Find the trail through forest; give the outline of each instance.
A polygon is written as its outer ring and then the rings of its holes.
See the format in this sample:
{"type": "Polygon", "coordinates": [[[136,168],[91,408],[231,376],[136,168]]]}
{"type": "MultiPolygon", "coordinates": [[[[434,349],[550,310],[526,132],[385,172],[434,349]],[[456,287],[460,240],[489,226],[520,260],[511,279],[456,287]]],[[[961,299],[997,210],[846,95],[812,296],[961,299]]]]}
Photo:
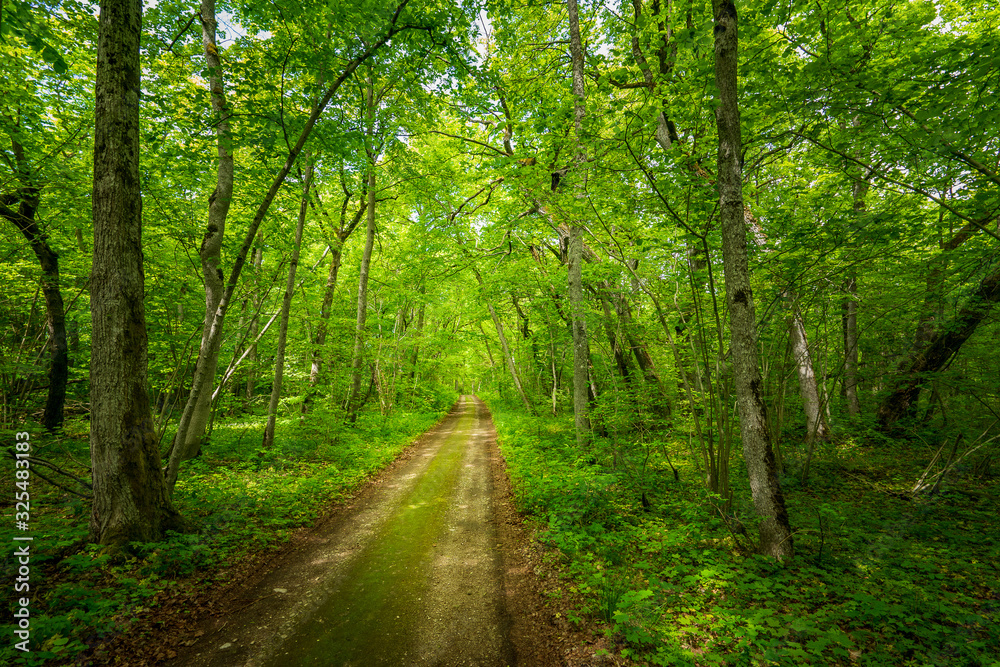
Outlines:
{"type": "Polygon", "coordinates": [[[532,579],[508,530],[496,527],[510,518],[498,519],[497,505],[510,501],[499,497],[494,479],[500,466],[492,420],[479,398],[463,397],[449,415],[397,461],[380,482],[359,495],[342,513],[321,525],[273,569],[234,594],[226,606],[228,614],[204,622],[199,640],[181,652],[171,664],[182,665],[474,665],[553,664],[559,628],[539,618],[537,593],[530,590],[532,579]]]}

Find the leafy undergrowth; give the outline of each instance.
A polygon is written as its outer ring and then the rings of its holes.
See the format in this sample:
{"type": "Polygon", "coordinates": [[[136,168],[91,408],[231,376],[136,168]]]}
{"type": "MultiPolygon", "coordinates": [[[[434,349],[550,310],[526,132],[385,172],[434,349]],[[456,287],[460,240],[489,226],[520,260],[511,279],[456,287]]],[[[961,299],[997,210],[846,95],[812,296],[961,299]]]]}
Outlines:
{"type": "Polygon", "coordinates": [[[746,473],[734,464],[735,509],[727,527],[713,508],[719,504],[704,491],[698,474],[686,461],[686,444],[680,442],[612,443],[599,440],[585,452],[575,448],[570,419],[528,418],[500,406],[492,410],[519,504],[548,528],[542,533],[565,561],[567,587],[589,600],[577,613],[601,619],[621,654],[645,665],[835,665],[896,666],[999,665],[1000,645],[1000,530],[997,523],[999,485],[995,477],[957,480],[940,494],[913,499],[907,492],[933,453],[913,450],[908,443],[861,443],[848,439],[819,453],[807,487],[790,477],[785,480],[786,498],[795,535],[796,556],[785,566],[740,550],[755,533],[746,488],[738,488],[746,473]],[[676,481],[666,455],[679,472],[676,481]]]}
{"type": "MultiPolygon", "coordinates": [[[[31,541],[30,586],[30,652],[21,652],[14,647],[13,600],[0,634],[8,639],[0,645],[0,663],[21,665],[66,664],[126,630],[131,621],[156,603],[155,595],[183,595],[226,580],[228,569],[248,556],[281,546],[295,529],[312,521],[330,504],[350,493],[360,482],[392,461],[412,440],[445,414],[444,403],[438,411],[394,414],[387,419],[377,414],[360,414],[356,424],[348,428],[337,415],[311,415],[308,424],[300,424],[297,415],[279,426],[274,448],[266,451],[259,446],[265,418],[256,416],[217,426],[202,456],[182,464],[173,502],[194,529],[188,534],[171,534],[162,542],[132,544],[129,558],[112,558],[87,541],[90,502],[54,487],[36,476],[32,479],[30,529],[31,541]]],[[[33,435],[33,454],[86,478],[89,455],[86,421],[67,424],[65,438],[51,439],[33,435]]],[[[9,494],[3,505],[5,520],[0,528],[0,541],[14,545],[13,508],[9,494]]],[[[15,581],[17,564],[8,558],[0,575],[5,582],[15,581]]],[[[3,479],[12,480],[13,467],[8,459],[3,465],[3,479]]],[[[3,434],[4,442],[13,442],[12,434],[3,434]]]]}

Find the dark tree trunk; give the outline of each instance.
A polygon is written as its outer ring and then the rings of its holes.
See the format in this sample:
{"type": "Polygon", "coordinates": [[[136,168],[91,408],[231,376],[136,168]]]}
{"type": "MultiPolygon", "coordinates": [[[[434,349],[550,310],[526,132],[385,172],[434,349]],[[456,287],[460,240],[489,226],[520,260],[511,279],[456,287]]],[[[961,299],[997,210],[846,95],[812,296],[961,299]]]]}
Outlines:
{"type": "Polygon", "coordinates": [[[374,147],[375,137],[375,121],[376,105],[374,95],[374,81],[368,78],[366,119],[367,123],[366,151],[368,159],[366,225],[365,244],[359,274],[359,279],[354,347],[352,358],[352,383],[345,406],[349,422],[354,423],[357,413],[365,401],[360,396],[366,335],[366,326],[368,302],[368,284],[376,226],[376,172],[378,156],[374,147]]]}
{"type": "Polygon", "coordinates": [[[901,419],[911,413],[916,403],[923,385],[932,374],[944,368],[991,310],[993,304],[1000,300],[1000,269],[996,269],[983,280],[955,317],[939,326],[935,335],[919,348],[915,347],[896,373],[889,392],[880,403],[877,410],[877,418],[881,429],[885,430],[893,426],[901,419]]]}
{"type": "Polygon", "coordinates": [[[102,0],[100,7],[95,116],[93,209],[94,245],[91,285],[92,337],[91,374],[91,452],[94,497],[90,525],[91,540],[121,548],[130,542],[159,540],[166,530],[181,528],[180,516],[171,505],[161,467],[147,390],[147,336],[143,301],[144,289],[141,237],[141,207],[139,173],[139,112],[140,82],[139,49],[142,8],[140,0],[102,0]]]}
{"type": "MultiPolygon", "coordinates": [[[[69,363],[64,306],[60,288],[58,256],[50,247],[46,236],[34,219],[39,203],[39,189],[28,184],[13,195],[0,196],[0,216],[11,222],[27,241],[36,257],[42,270],[41,287],[45,303],[49,353],[50,359],[48,373],[49,386],[43,418],[43,426],[51,432],[62,426],[69,363]],[[10,208],[16,203],[16,209],[10,208]]],[[[15,142],[14,151],[23,182],[30,178],[21,148],[15,142]]]]}

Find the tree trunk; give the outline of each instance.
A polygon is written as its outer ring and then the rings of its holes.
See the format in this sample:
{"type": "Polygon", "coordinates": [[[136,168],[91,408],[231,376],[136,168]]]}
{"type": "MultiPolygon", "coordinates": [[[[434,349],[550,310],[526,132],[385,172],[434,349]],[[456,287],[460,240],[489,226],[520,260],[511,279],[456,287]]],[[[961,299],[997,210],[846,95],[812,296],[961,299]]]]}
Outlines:
{"type": "MultiPolygon", "coordinates": [[[[323,364],[323,350],[325,346],[334,293],[342,261],[344,246],[358,225],[367,208],[367,186],[363,187],[361,205],[348,224],[347,219],[347,209],[353,194],[347,190],[343,170],[341,170],[341,184],[344,190],[345,197],[341,207],[339,222],[330,243],[331,265],[329,270],[320,311],[320,320],[317,325],[313,341],[313,350],[310,374],[310,386],[314,387],[319,382],[323,364]]],[[[327,214],[317,191],[314,195],[320,213],[326,218],[327,214]]],[[[307,401],[302,404],[305,412],[307,401]]]]}
{"type": "Polygon", "coordinates": [[[811,444],[820,441],[827,441],[829,437],[828,429],[822,413],[822,407],[804,323],[798,306],[793,297],[791,307],[792,311],[789,323],[789,333],[791,346],[799,381],[800,395],[806,417],[807,431],[807,442],[811,444]]]}
{"type": "Polygon", "coordinates": [[[957,315],[938,328],[936,334],[920,349],[914,349],[900,367],[891,383],[890,390],[877,408],[877,417],[881,430],[887,430],[911,412],[916,403],[923,385],[932,374],[944,368],[990,311],[994,303],[1000,300],[1000,269],[996,269],[987,276],[970,296],[957,315]]]}
{"type": "MultiPolygon", "coordinates": [[[[492,303],[483,294],[483,300],[486,304],[497,332],[506,364],[510,373],[516,389],[529,414],[535,414],[535,411],[524,390],[517,369],[512,353],[501,322],[492,303]]],[[[472,269],[474,274],[481,289],[484,287],[484,282],[478,269],[473,266],[472,269]]]]}
{"type": "Polygon", "coordinates": [[[715,49],[715,77],[720,99],[716,114],[719,139],[717,172],[723,240],[724,270],[727,300],[730,314],[731,349],[743,447],[755,509],[761,519],[759,550],[779,560],[790,558],[794,552],[788,517],[776,471],[762,391],[762,381],[757,357],[755,312],[747,254],[747,235],[742,194],[742,147],[737,88],[737,66],[738,46],[736,6],[731,0],[713,0],[715,49]]]}
{"type": "MultiPolygon", "coordinates": [[[[245,393],[246,406],[248,410],[251,402],[254,397],[257,377],[257,343],[260,331],[259,313],[255,312],[250,324],[248,335],[252,342],[247,355],[250,362],[246,378],[245,393]]],[[[260,283],[260,275],[263,262],[263,233],[259,231],[257,235],[256,245],[253,251],[251,263],[255,278],[255,282],[259,289],[260,283]]],[[[264,297],[258,293],[260,301],[258,305],[258,309],[262,304],[264,297]]]]}
{"type": "Polygon", "coordinates": [[[416,380],[417,376],[420,349],[423,335],[426,305],[426,284],[422,281],[418,289],[419,299],[419,304],[417,312],[417,319],[414,340],[414,345],[410,361],[410,380],[416,380]]]}
{"type": "MultiPolygon", "coordinates": [[[[845,282],[846,295],[842,303],[842,324],[844,344],[844,391],[849,415],[854,418],[860,416],[861,412],[857,389],[858,381],[858,342],[859,336],[857,326],[857,271],[852,266],[845,282]]],[[[853,213],[856,219],[866,212],[865,198],[869,188],[868,181],[858,177],[852,184],[853,213]]],[[[855,121],[856,128],[859,123],[855,121]]]]}
{"type": "Polygon", "coordinates": [[[602,293],[598,295],[604,315],[603,324],[615,362],[619,372],[623,379],[627,384],[631,384],[631,370],[627,356],[620,343],[618,333],[615,329],[608,296],[602,293]]]}
{"type": "Polygon", "coordinates": [[[275,176],[251,220],[241,245],[238,250],[223,294],[214,313],[206,315],[211,324],[206,358],[198,361],[189,397],[171,453],[167,479],[169,488],[173,489],[180,461],[189,458],[196,452],[208,420],[211,402],[205,403],[201,396],[206,392],[211,393],[227,313],[250,249],[261,224],[284,181],[297,159],[322,113],[342,84],[370,57],[389,42],[394,35],[413,26],[396,24],[402,6],[398,6],[386,33],[365,48],[364,52],[348,62],[341,73],[327,89],[305,123],[296,142],[289,151],[282,167],[275,176]]]}
{"type": "Polygon", "coordinates": [[[166,478],[171,491],[176,480],[178,464],[196,454],[199,449],[211,411],[211,398],[221,345],[221,335],[213,335],[218,309],[225,293],[224,278],[221,266],[221,252],[226,222],[234,191],[234,166],[230,120],[231,112],[225,97],[222,66],[217,47],[215,0],[202,0],[200,10],[203,52],[205,56],[212,109],[216,117],[217,184],[209,198],[208,221],[199,252],[205,291],[205,316],[203,322],[201,343],[191,391],[180,420],[171,451],[166,478]]]}
{"type": "Polygon", "coordinates": [[[286,345],[291,302],[295,288],[295,280],[308,202],[309,191],[312,179],[312,164],[306,166],[302,187],[302,197],[286,285],[286,291],[283,296],[275,363],[274,378],[268,412],[268,420],[264,432],[262,444],[264,448],[273,447],[278,403],[281,395],[286,345]]]}
{"type": "Polygon", "coordinates": [[[24,157],[23,148],[15,141],[12,146],[22,186],[17,194],[0,196],[0,216],[11,222],[27,241],[36,257],[42,270],[41,287],[45,303],[49,353],[48,392],[42,421],[44,428],[51,432],[62,427],[69,363],[64,305],[61,293],[58,255],[51,249],[46,235],[37,224],[35,217],[40,202],[39,189],[30,182],[30,171],[24,157]],[[17,209],[10,208],[16,203],[17,209]]]}
{"type": "Polygon", "coordinates": [[[91,386],[91,426],[90,441],[94,497],[90,522],[91,540],[118,548],[133,541],[159,540],[166,530],[183,528],[181,518],[171,504],[161,469],[147,390],[147,337],[144,308],[144,283],[141,236],[141,200],[139,174],[140,41],[142,9],[140,0],[102,0],[100,7],[95,111],[93,212],[94,244],[90,287],[92,323],[91,386]]]}
{"type": "Polygon", "coordinates": [[[846,295],[842,303],[842,319],[844,360],[844,378],[843,383],[848,412],[850,416],[855,418],[860,416],[861,411],[857,388],[858,384],[858,365],[859,361],[858,348],[857,305],[857,281],[856,272],[852,270],[845,281],[844,287],[846,295]]]}
{"type": "Polygon", "coordinates": [[[585,311],[582,290],[582,261],[583,231],[577,224],[570,227],[569,261],[568,266],[568,294],[571,307],[571,326],[573,345],[573,391],[574,421],[577,445],[581,447],[589,445],[591,437],[591,423],[589,417],[590,382],[589,371],[589,342],[587,334],[585,311]]]}
{"type": "MultiPolygon", "coordinates": [[[[589,346],[582,286],[583,242],[583,229],[575,219],[569,226],[567,262],[568,266],[568,294],[571,310],[571,326],[574,355],[573,395],[574,417],[577,445],[583,447],[589,444],[591,439],[591,425],[589,415],[589,395],[591,391],[589,372],[589,346]]],[[[576,168],[585,164],[586,156],[581,134],[585,111],[586,95],[584,85],[584,54],[579,25],[578,0],[568,0],[572,70],[572,89],[574,97],[574,124],[577,153],[574,160],[576,168]]],[[[585,174],[575,174],[575,197],[585,198],[585,174]]]]}
{"type": "Polygon", "coordinates": [[[376,194],[375,190],[377,158],[374,147],[374,124],[375,116],[374,83],[369,77],[366,104],[366,110],[368,130],[366,149],[368,156],[367,197],[367,214],[366,239],[360,268],[354,348],[352,358],[352,383],[346,406],[349,421],[354,423],[360,397],[366,328],[369,274],[374,242],[376,219],[376,194]]]}

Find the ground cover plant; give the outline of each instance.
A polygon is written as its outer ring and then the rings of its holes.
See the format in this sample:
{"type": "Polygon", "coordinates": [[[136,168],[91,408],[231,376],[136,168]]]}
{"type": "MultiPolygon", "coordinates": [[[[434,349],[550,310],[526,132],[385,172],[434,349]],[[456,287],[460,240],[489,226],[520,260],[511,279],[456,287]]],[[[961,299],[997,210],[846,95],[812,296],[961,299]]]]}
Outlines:
{"type": "Polygon", "coordinates": [[[586,598],[576,614],[600,619],[621,653],[644,665],[996,665],[1000,647],[1000,576],[1000,531],[996,524],[999,483],[995,475],[954,477],[936,494],[914,496],[908,492],[934,452],[911,442],[894,442],[862,432],[841,437],[828,447],[805,486],[788,475],[785,490],[795,538],[796,557],[785,565],[747,550],[755,521],[747,503],[748,490],[736,483],[732,508],[722,511],[722,500],[707,492],[681,441],[672,437],[651,447],[598,441],[588,450],[577,449],[569,418],[527,417],[496,403],[492,406],[500,443],[520,506],[540,524],[542,540],[555,548],[566,569],[565,587],[586,598]]]}
{"type": "MultiPolygon", "coordinates": [[[[32,637],[35,648],[30,654],[16,650],[10,641],[0,647],[0,661],[4,664],[70,664],[79,654],[88,654],[127,630],[138,616],[155,610],[159,594],[173,597],[227,582],[231,570],[247,557],[279,547],[295,529],[313,522],[325,508],[350,494],[365,479],[391,462],[414,438],[434,424],[450,408],[450,401],[421,412],[364,413],[350,429],[333,414],[301,427],[297,413],[287,418],[273,448],[263,449],[259,444],[266,416],[249,414],[216,427],[203,455],[185,463],[184,476],[173,497],[190,522],[189,531],[169,533],[163,541],[134,543],[120,555],[88,543],[89,500],[37,479],[31,486],[33,548],[32,553],[32,637]]],[[[66,471],[84,479],[89,461],[86,421],[69,422],[62,438],[39,438],[34,453],[66,471]]],[[[0,575],[12,581],[16,573],[16,561],[5,560],[0,575]]],[[[0,530],[0,538],[9,543],[17,533],[8,521],[0,530]]],[[[6,636],[14,636],[9,617],[0,630],[6,636]]],[[[8,479],[13,468],[5,461],[3,478],[8,479]]],[[[86,487],[77,483],[75,491],[86,493],[86,487]]]]}
{"type": "Polygon", "coordinates": [[[14,494],[31,494],[31,524],[52,540],[37,552],[37,650],[59,658],[96,643],[132,611],[150,605],[165,577],[215,576],[221,552],[265,548],[390,456],[394,446],[427,424],[404,414],[436,414],[459,393],[492,397],[525,509],[538,513],[590,603],[631,653],[647,661],[932,664],[989,662],[995,644],[996,466],[1000,429],[1000,143],[1000,6],[989,0],[659,0],[603,1],[423,0],[238,3],[118,0],[4,0],[0,5],[0,434],[30,433],[34,459],[3,462],[4,537],[19,513],[14,494]]]}

